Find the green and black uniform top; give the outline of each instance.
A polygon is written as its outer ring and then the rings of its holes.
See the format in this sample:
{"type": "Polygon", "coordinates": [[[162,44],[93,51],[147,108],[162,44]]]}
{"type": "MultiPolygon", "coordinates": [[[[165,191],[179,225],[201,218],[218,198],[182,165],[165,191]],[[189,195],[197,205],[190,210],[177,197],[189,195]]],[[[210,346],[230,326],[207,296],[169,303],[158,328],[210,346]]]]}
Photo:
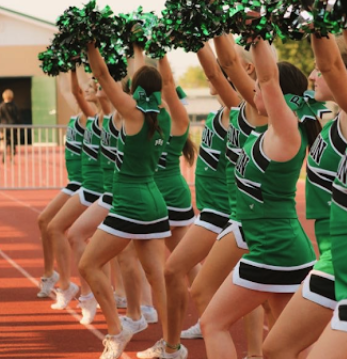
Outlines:
{"type": "Polygon", "coordinates": [[[330,218],[330,210],[332,191],[332,187],[339,163],[347,147],[347,142],[341,132],[339,124],[339,117],[328,122],[323,128],[321,132],[316,139],[310,150],[307,162],[306,193],[306,217],[309,219],[326,219],[330,218]]]}
{"type": "Polygon", "coordinates": [[[237,215],[239,219],[284,218],[297,218],[297,214],[295,206],[296,185],[306,153],[307,143],[307,137],[305,132],[299,125],[299,129],[302,137],[301,146],[298,152],[291,160],[284,162],[279,162],[269,159],[263,151],[263,144],[264,134],[252,133],[244,145],[235,167],[235,172],[237,187],[237,215]]]}
{"type": "Polygon", "coordinates": [[[101,149],[100,151],[101,155],[100,161],[103,174],[103,182],[104,192],[108,193],[112,193],[114,171],[117,157],[117,144],[119,136],[120,131],[116,127],[113,121],[113,115],[103,116],[103,121],[101,133],[101,141],[100,145],[101,149]]]}
{"type": "Polygon", "coordinates": [[[245,101],[238,107],[232,108],[230,112],[230,121],[227,134],[226,157],[226,180],[228,191],[230,210],[230,219],[237,221],[238,220],[236,212],[236,191],[237,189],[235,181],[235,168],[238,158],[247,139],[253,131],[260,133],[265,132],[268,126],[266,125],[255,127],[248,123],[245,114],[245,101]]]}
{"type": "Polygon", "coordinates": [[[195,175],[215,178],[217,177],[225,182],[225,171],[226,163],[225,152],[227,137],[227,132],[222,123],[222,115],[225,108],[221,108],[218,112],[210,112],[206,120],[201,143],[196,166],[195,175]]]}
{"type": "Polygon", "coordinates": [[[71,117],[67,126],[66,138],[65,147],[65,155],[66,167],[69,181],[72,182],[82,183],[82,171],[81,160],[82,146],[84,135],[85,129],[81,125],[79,115],[71,117]]]}
{"type": "Polygon", "coordinates": [[[88,190],[99,193],[103,193],[103,178],[101,169],[100,164],[100,155],[99,155],[101,135],[101,130],[98,123],[99,117],[98,116],[94,117],[87,117],[86,127],[84,135],[82,153],[82,179],[83,177],[82,187],[88,190]]]}
{"type": "Polygon", "coordinates": [[[180,136],[175,136],[169,135],[168,140],[165,147],[163,152],[160,157],[158,165],[158,171],[156,172],[156,176],[168,176],[172,174],[180,174],[180,159],[184,147],[186,142],[189,135],[189,125],[186,132],[180,136]]]}
{"type": "MultiPolygon", "coordinates": [[[[347,153],[345,152],[339,164],[336,176],[333,183],[332,195],[331,212],[330,231],[332,235],[338,236],[347,234],[347,228],[346,224],[347,218],[347,153]]],[[[346,248],[345,254],[347,251],[347,245],[346,248]]]]}
{"type": "MultiPolygon", "coordinates": [[[[118,141],[117,148],[116,170],[115,172],[114,181],[126,181],[127,183],[134,182],[139,182],[144,183],[148,181],[150,182],[154,180],[154,175],[164,145],[168,139],[164,132],[160,133],[156,131],[151,139],[148,138],[149,126],[148,122],[145,119],[142,129],[136,135],[126,135],[124,126],[122,127],[118,141]]],[[[170,122],[170,116],[164,108],[161,108],[158,117],[159,126],[165,130],[166,124],[170,122]]]]}

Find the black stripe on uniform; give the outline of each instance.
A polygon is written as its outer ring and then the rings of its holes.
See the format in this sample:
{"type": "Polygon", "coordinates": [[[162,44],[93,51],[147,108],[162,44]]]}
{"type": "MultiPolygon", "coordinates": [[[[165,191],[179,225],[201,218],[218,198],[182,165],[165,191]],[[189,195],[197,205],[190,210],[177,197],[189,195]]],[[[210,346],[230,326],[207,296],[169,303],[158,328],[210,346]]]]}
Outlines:
{"type": "Polygon", "coordinates": [[[90,203],[94,203],[100,196],[89,192],[87,190],[83,190],[84,199],[88,202],[90,203]]]}
{"type": "Polygon", "coordinates": [[[74,183],[68,183],[66,187],[65,188],[73,192],[76,192],[81,186],[80,184],[74,183]]]}
{"type": "Polygon", "coordinates": [[[254,127],[249,125],[246,121],[245,113],[245,104],[243,104],[240,108],[240,110],[238,116],[238,124],[241,131],[248,137],[255,128],[254,127]]]}
{"type": "Polygon", "coordinates": [[[346,210],[347,210],[347,193],[342,192],[338,190],[334,185],[332,188],[332,198],[334,201],[336,203],[342,207],[346,210]]]}
{"type": "Polygon", "coordinates": [[[132,222],[127,220],[112,216],[107,216],[104,221],[103,224],[115,230],[131,234],[153,234],[166,232],[170,230],[169,222],[168,219],[164,219],[156,223],[148,224],[141,224],[132,222]]]}
{"type": "Polygon", "coordinates": [[[186,221],[191,219],[195,216],[193,208],[191,208],[186,211],[185,212],[168,209],[169,215],[169,220],[176,221],[186,221]]]}
{"type": "Polygon", "coordinates": [[[91,148],[89,147],[85,144],[83,144],[83,150],[87,155],[91,157],[95,160],[99,159],[98,158],[98,152],[97,152],[91,148]]]}
{"type": "Polygon", "coordinates": [[[264,173],[266,170],[270,162],[263,154],[261,151],[260,147],[262,138],[263,138],[263,133],[256,141],[254,144],[252,151],[253,153],[253,158],[256,164],[261,170],[264,173]]]}
{"type": "Polygon", "coordinates": [[[113,196],[108,194],[103,194],[102,199],[103,202],[111,206],[113,201],[113,196]]]}
{"type": "Polygon", "coordinates": [[[98,126],[98,117],[93,121],[92,128],[93,132],[99,137],[101,136],[101,131],[99,127],[98,126]]]}
{"type": "Polygon", "coordinates": [[[224,140],[227,134],[227,130],[222,126],[221,119],[224,108],[223,108],[219,110],[215,116],[212,123],[213,123],[213,127],[215,132],[220,138],[224,140]]]}
{"type": "Polygon", "coordinates": [[[101,147],[101,151],[104,156],[113,162],[116,162],[116,153],[113,152],[102,146],[101,147]]]}
{"type": "Polygon", "coordinates": [[[339,152],[341,156],[344,154],[347,145],[343,138],[340,135],[338,129],[338,120],[335,120],[332,125],[330,131],[330,136],[331,142],[335,149],[339,152]]]}
{"type": "Polygon", "coordinates": [[[78,131],[83,137],[85,130],[85,128],[80,125],[79,118],[75,121],[75,127],[76,131],[78,131]]]}
{"type": "Polygon", "coordinates": [[[338,315],[340,320],[344,322],[347,322],[347,305],[343,304],[342,306],[342,304],[338,306],[338,315]]]}
{"type": "Polygon", "coordinates": [[[109,129],[111,133],[112,133],[115,138],[118,138],[119,136],[119,131],[115,126],[112,120],[112,117],[109,122],[109,129]]]}
{"type": "Polygon", "coordinates": [[[74,145],[71,143],[67,141],[66,144],[65,143],[67,149],[76,154],[80,155],[81,153],[81,145],[74,145]]]}
{"type": "Polygon", "coordinates": [[[336,301],[334,281],[330,279],[312,274],[311,275],[310,281],[309,283],[310,291],[326,298],[336,301]]]}
{"type": "Polygon", "coordinates": [[[123,161],[123,155],[122,155],[119,153],[117,153],[115,163],[118,170],[120,171],[123,161]]]}
{"type": "Polygon", "coordinates": [[[317,186],[324,188],[329,192],[331,193],[332,189],[332,185],[334,178],[335,177],[327,174],[324,174],[324,178],[320,176],[315,172],[307,165],[306,168],[307,176],[310,182],[317,186]]]}
{"type": "Polygon", "coordinates": [[[239,153],[237,153],[229,148],[227,146],[226,150],[226,154],[225,152],[226,157],[232,164],[236,165],[239,155],[239,153]]]}
{"type": "Polygon", "coordinates": [[[244,192],[248,195],[260,202],[264,202],[263,201],[262,191],[260,187],[257,187],[249,185],[247,186],[243,183],[240,180],[237,176],[235,176],[236,180],[237,186],[240,190],[244,192]]]}
{"type": "Polygon", "coordinates": [[[166,168],[167,158],[167,153],[162,153],[159,159],[158,165],[163,168],[166,168]]]}
{"type": "Polygon", "coordinates": [[[200,220],[211,224],[218,227],[222,228],[228,223],[229,219],[228,217],[224,217],[220,215],[210,212],[206,211],[202,211],[200,214],[200,220]]]}
{"type": "Polygon", "coordinates": [[[247,280],[256,283],[271,285],[299,285],[304,280],[308,273],[312,268],[312,266],[300,269],[285,271],[263,268],[258,267],[245,263],[241,261],[239,269],[239,275],[241,279],[247,280]]]}
{"type": "Polygon", "coordinates": [[[208,151],[207,152],[203,146],[200,146],[199,155],[213,170],[217,170],[220,154],[220,153],[213,154],[213,157],[208,151]]]}

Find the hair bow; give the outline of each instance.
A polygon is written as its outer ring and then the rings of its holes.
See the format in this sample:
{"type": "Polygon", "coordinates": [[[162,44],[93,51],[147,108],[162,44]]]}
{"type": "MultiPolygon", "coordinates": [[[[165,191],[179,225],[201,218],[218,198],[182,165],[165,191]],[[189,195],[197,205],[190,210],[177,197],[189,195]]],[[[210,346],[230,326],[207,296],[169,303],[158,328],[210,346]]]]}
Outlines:
{"type": "Polygon", "coordinates": [[[307,120],[317,120],[317,118],[322,118],[324,113],[330,113],[331,111],[325,106],[325,102],[319,102],[315,100],[315,91],[308,90],[301,96],[290,94],[286,94],[284,97],[289,108],[295,112],[296,112],[300,122],[304,122],[307,120]]]}
{"type": "Polygon", "coordinates": [[[133,97],[136,101],[137,102],[137,106],[136,107],[144,113],[153,112],[159,113],[160,111],[158,107],[161,103],[161,93],[159,92],[154,92],[149,96],[148,97],[144,89],[140,86],[138,86],[135,91],[133,95],[133,97]]]}

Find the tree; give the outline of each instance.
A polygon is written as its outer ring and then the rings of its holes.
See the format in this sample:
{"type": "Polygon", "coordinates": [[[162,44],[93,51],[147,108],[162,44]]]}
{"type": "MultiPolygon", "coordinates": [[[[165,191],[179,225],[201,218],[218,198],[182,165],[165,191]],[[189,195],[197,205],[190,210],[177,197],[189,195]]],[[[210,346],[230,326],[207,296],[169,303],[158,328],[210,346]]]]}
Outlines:
{"type": "Polygon", "coordinates": [[[178,83],[178,84],[184,88],[199,88],[208,87],[208,85],[205,74],[200,66],[189,66],[184,74],[179,78],[178,83]]]}
{"type": "Polygon", "coordinates": [[[278,53],[278,61],[287,61],[293,64],[303,71],[303,72],[307,77],[314,68],[314,59],[313,52],[310,45],[309,41],[305,40],[298,41],[288,40],[283,44],[279,38],[276,38],[274,42],[278,53]]]}

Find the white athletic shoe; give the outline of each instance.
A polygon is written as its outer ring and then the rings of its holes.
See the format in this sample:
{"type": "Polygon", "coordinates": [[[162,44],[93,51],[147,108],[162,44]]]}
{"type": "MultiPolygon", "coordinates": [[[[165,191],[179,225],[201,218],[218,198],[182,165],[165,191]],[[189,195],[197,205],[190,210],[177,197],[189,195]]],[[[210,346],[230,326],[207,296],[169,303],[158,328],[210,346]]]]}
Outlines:
{"type": "Polygon", "coordinates": [[[56,302],[50,306],[52,309],[61,310],[66,308],[71,300],[75,297],[79,290],[79,287],[74,283],[70,282],[69,288],[67,290],[63,291],[59,288],[56,292],[56,302]]]}
{"type": "Polygon", "coordinates": [[[131,332],[124,328],[120,334],[116,335],[106,335],[103,341],[103,344],[105,348],[101,356],[100,355],[100,359],[118,359],[121,355],[128,342],[129,342],[132,336],[131,332]]]}
{"type": "Polygon", "coordinates": [[[84,324],[84,325],[92,323],[94,319],[96,313],[97,307],[97,302],[93,295],[93,297],[91,298],[83,301],[79,300],[79,307],[81,308],[82,314],[82,319],[80,320],[80,324],[84,324]]]}
{"type": "Polygon", "coordinates": [[[187,359],[188,357],[188,351],[186,347],[181,344],[180,349],[177,351],[173,353],[166,353],[164,350],[164,352],[160,357],[159,359],[187,359]]]}
{"type": "Polygon", "coordinates": [[[200,324],[199,320],[196,324],[186,330],[181,331],[180,338],[183,339],[202,339],[203,337],[201,330],[200,324]]]}
{"type": "Polygon", "coordinates": [[[165,351],[165,341],[162,339],[161,339],[155,343],[154,346],[151,347],[143,351],[139,352],[136,353],[137,358],[143,359],[160,358],[163,354],[165,351]]]}
{"type": "Polygon", "coordinates": [[[124,316],[120,316],[119,318],[123,327],[132,332],[132,334],[135,334],[140,332],[144,330],[148,327],[147,321],[145,319],[143,315],[142,315],[140,319],[136,321],[131,319],[130,317],[124,316]]]}
{"type": "Polygon", "coordinates": [[[51,277],[41,277],[40,284],[40,290],[37,294],[37,297],[42,298],[49,297],[51,292],[55,285],[59,280],[60,276],[59,275],[56,271],[53,271],[53,273],[51,277]]]}
{"type": "Polygon", "coordinates": [[[158,314],[156,310],[153,306],[145,305],[141,305],[141,309],[142,313],[146,320],[149,324],[157,323],[158,321],[158,314]]]}

